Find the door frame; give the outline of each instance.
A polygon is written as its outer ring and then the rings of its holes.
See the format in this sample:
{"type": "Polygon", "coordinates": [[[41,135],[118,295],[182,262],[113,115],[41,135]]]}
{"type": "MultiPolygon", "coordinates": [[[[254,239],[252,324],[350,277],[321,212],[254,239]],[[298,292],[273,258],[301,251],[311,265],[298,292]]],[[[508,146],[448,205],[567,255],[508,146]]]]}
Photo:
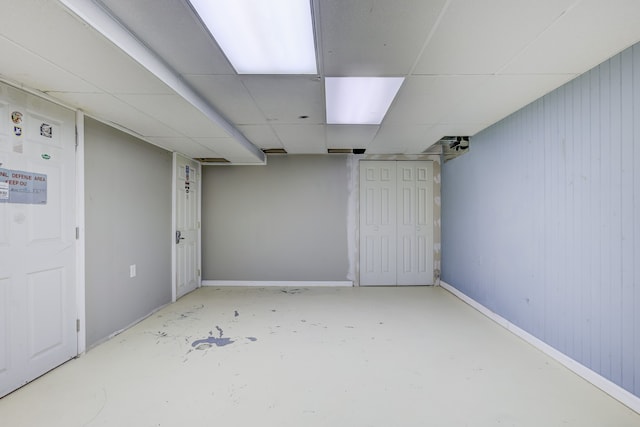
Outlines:
{"type": "MultiPolygon", "coordinates": [[[[85,197],[84,132],[84,112],[57,100],[46,94],[7,79],[0,78],[0,85],[25,96],[24,104],[15,105],[21,110],[30,111],[38,115],[49,115],[44,111],[51,107],[64,110],[69,119],[64,121],[73,131],[71,138],[65,137],[62,143],[62,150],[73,150],[73,158],[62,162],[63,166],[73,166],[74,172],[73,178],[68,183],[73,187],[63,187],[71,190],[74,203],[64,204],[74,216],[73,221],[64,225],[64,234],[71,232],[76,237],[71,237],[73,252],[69,260],[73,259],[74,267],[66,275],[65,283],[70,279],[74,281],[71,288],[75,294],[68,304],[63,304],[63,317],[70,322],[76,317],[72,331],[66,328],[72,325],[67,324],[63,329],[69,334],[63,362],[58,362],[54,365],[48,363],[44,364],[47,370],[34,377],[32,372],[27,375],[28,379],[21,375],[20,385],[16,386],[10,393],[33,381],[50,370],[55,369],[70,360],[78,357],[86,352],[85,301],[85,238],[84,234],[85,226],[85,197]],[[72,139],[74,147],[65,148],[72,139]],[[66,227],[72,227],[76,230],[70,230],[66,227]]],[[[9,365],[11,365],[11,356],[9,356],[9,365]]]]}
{"type": "Polygon", "coordinates": [[[76,291],[77,341],[77,355],[83,355],[86,351],[86,303],[85,299],[86,287],[86,278],[85,280],[86,268],[85,264],[86,256],[85,249],[86,245],[85,234],[85,164],[84,160],[85,138],[85,116],[82,110],[75,110],[76,116],[76,219],[77,226],[76,237],[76,291]]]}
{"type": "MultiPolygon", "coordinates": [[[[184,157],[197,163],[198,167],[197,173],[199,178],[199,182],[196,190],[197,200],[196,206],[197,212],[197,240],[196,244],[197,256],[196,254],[198,268],[201,270],[201,218],[202,186],[202,166],[200,162],[186,155],[177,152],[173,152],[172,159],[172,185],[171,189],[172,193],[171,233],[170,237],[171,251],[171,278],[172,302],[176,302],[177,298],[177,251],[175,239],[177,229],[176,225],[177,217],[177,198],[176,194],[178,185],[177,178],[178,156],[184,157]]],[[[197,288],[202,287],[202,279],[201,274],[197,276],[197,288]]]]}
{"type": "Polygon", "coordinates": [[[440,158],[432,155],[382,155],[378,156],[354,156],[349,164],[351,169],[350,188],[357,190],[349,192],[349,206],[354,212],[354,224],[353,231],[348,234],[353,237],[353,243],[347,244],[354,249],[348,251],[353,254],[350,258],[350,270],[349,274],[353,274],[354,279],[354,286],[358,287],[363,286],[361,282],[361,269],[360,262],[361,240],[360,231],[361,227],[360,220],[361,209],[360,200],[361,195],[360,178],[360,165],[361,161],[378,161],[382,162],[389,161],[399,162],[404,161],[418,161],[431,162],[432,166],[432,174],[431,179],[434,186],[432,194],[432,207],[434,210],[432,214],[432,243],[433,245],[432,256],[433,283],[428,286],[439,286],[440,276],[439,251],[440,253],[440,231],[439,227],[440,209],[440,158]]]}
{"type": "Polygon", "coordinates": [[[75,113],[76,145],[75,160],[76,174],[75,178],[76,204],[75,208],[76,222],[75,260],[76,264],[74,273],[75,278],[77,329],[77,356],[83,355],[86,351],[86,307],[85,294],[86,290],[85,267],[86,254],[85,249],[85,163],[84,159],[85,139],[85,115],[83,111],[62,102],[42,92],[30,88],[16,82],[0,78],[0,83],[7,85],[33,96],[66,109],[75,113]]]}

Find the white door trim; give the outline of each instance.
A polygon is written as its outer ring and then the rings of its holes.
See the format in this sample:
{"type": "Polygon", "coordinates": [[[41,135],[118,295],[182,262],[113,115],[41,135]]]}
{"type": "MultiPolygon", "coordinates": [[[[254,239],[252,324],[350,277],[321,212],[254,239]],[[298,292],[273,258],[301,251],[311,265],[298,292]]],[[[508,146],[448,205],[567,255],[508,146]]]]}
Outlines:
{"type": "MultiPolygon", "coordinates": [[[[198,166],[197,172],[199,181],[196,193],[198,197],[196,211],[198,225],[197,232],[197,240],[196,244],[197,252],[197,268],[201,271],[201,219],[202,185],[202,164],[188,156],[177,152],[173,152],[172,161],[172,193],[171,234],[170,238],[171,250],[171,272],[172,302],[177,301],[177,250],[175,241],[177,216],[177,179],[178,155],[195,162],[198,166]]],[[[202,287],[202,279],[201,274],[198,277],[197,287],[202,287]]]]}
{"type": "Polygon", "coordinates": [[[176,302],[177,296],[177,279],[176,275],[177,269],[177,253],[175,241],[176,229],[177,207],[177,199],[176,195],[177,185],[177,152],[173,152],[172,161],[172,177],[171,198],[172,202],[171,223],[171,233],[170,237],[171,251],[171,278],[172,302],[176,302]]]}
{"type": "Polygon", "coordinates": [[[202,170],[202,166],[201,162],[197,161],[196,162],[198,166],[197,172],[198,176],[197,191],[196,193],[198,198],[197,203],[197,242],[196,246],[198,255],[197,263],[197,267],[199,271],[197,278],[197,288],[200,288],[202,285],[202,247],[201,249],[202,235],[201,210],[202,208],[202,189],[203,181],[202,170]]]}
{"type": "Polygon", "coordinates": [[[77,332],[77,348],[78,355],[85,353],[86,349],[86,317],[85,294],[86,290],[85,275],[85,261],[86,257],[85,250],[85,179],[84,148],[85,144],[84,135],[84,114],[81,110],[76,110],[76,219],[77,223],[76,246],[76,297],[77,319],[78,323],[77,332]]]}

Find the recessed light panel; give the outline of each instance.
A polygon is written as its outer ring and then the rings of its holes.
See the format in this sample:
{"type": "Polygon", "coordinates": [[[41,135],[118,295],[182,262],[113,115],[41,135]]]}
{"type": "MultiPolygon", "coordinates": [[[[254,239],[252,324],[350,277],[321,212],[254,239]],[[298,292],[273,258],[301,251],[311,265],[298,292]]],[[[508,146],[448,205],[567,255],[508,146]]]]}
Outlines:
{"type": "Polygon", "coordinates": [[[399,77],[388,78],[372,77],[326,77],[325,83],[327,124],[380,124],[403,82],[405,78],[399,77]]]}
{"type": "Polygon", "coordinates": [[[310,0],[190,0],[191,4],[211,33],[235,69],[240,74],[316,74],[317,70],[310,0]]]}

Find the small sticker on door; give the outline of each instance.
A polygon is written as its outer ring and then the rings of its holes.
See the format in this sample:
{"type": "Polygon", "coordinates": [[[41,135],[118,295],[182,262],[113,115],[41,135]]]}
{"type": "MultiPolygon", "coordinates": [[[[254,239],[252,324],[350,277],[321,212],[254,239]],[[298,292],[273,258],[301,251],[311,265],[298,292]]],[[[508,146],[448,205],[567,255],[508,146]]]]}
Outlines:
{"type": "Polygon", "coordinates": [[[46,123],[42,123],[40,127],[40,132],[41,136],[48,138],[52,138],[52,130],[53,130],[51,125],[46,123]]]}
{"type": "Polygon", "coordinates": [[[22,154],[23,152],[23,145],[21,140],[17,140],[19,141],[14,142],[12,149],[14,153],[17,153],[22,154]]]}
{"type": "Polygon", "coordinates": [[[52,157],[48,154],[45,153],[41,155],[41,158],[45,160],[50,160],[51,158],[52,157]]]}
{"type": "Polygon", "coordinates": [[[22,136],[22,127],[20,126],[14,126],[14,134],[19,137],[22,136]]]}
{"type": "Polygon", "coordinates": [[[12,122],[15,124],[20,124],[22,123],[23,115],[22,113],[18,111],[14,111],[11,115],[12,122]]]}
{"type": "Polygon", "coordinates": [[[190,167],[191,166],[187,165],[185,167],[185,192],[188,194],[190,190],[190,167]]]}

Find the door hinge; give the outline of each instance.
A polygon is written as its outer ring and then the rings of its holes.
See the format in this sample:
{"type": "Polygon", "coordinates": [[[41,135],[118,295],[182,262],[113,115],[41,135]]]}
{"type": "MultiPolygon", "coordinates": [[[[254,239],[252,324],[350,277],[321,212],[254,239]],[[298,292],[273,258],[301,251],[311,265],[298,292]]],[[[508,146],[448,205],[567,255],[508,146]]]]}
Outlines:
{"type": "Polygon", "coordinates": [[[197,276],[200,277],[201,275],[201,271],[199,268],[197,271],[197,276]]]}
{"type": "Polygon", "coordinates": [[[79,334],[80,330],[80,319],[76,319],[76,332],[78,332],[79,334]]]}
{"type": "Polygon", "coordinates": [[[76,227],[75,232],[76,236],[76,240],[78,240],[80,236],[80,232],[79,227],[76,227]]]}

